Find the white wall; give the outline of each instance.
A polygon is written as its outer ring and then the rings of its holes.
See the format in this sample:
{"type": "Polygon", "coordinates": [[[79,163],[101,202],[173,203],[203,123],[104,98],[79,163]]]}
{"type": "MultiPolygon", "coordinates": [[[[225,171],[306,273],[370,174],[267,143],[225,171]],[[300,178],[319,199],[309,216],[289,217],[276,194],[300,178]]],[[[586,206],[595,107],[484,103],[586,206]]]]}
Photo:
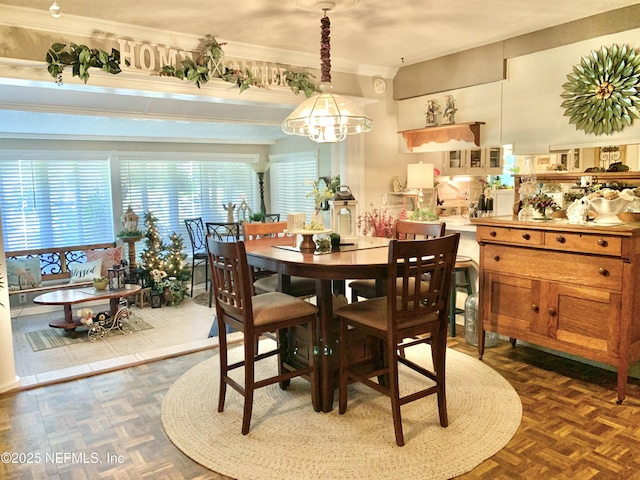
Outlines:
{"type": "MultiPolygon", "coordinates": [[[[428,100],[437,100],[442,112],[445,102],[445,95],[450,95],[455,99],[455,103],[458,110],[455,115],[455,123],[484,122],[480,130],[480,147],[499,146],[503,144],[501,137],[501,110],[502,84],[498,82],[455,90],[398,101],[398,131],[425,128],[425,105],[428,100]]],[[[413,152],[445,151],[463,148],[472,148],[469,144],[454,142],[448,143],[431,143],[415,148],[413,152]]],[[[398,134],[399,152],[409,152],[402,136],[398,134]]],[[[437,120],[441,122],[441,116],[437,120]]]]}
{"type": "Polygon", "coordinates": [[[392,191],[392,182],[397,174],[406,179],[406,165],[412,162],[409,155],[405,155],[398,151],[397,134],[398,127],[397,104],[393,99],[393,89],[392,82],[387,82],[388,86],[384,96],[380,96],[378,102],[367,105],[365,111],[374,121],[374,129],[364,135],[364,157],[365,163],[362,181],[364,185],[364,196],[360,198],[356,197],[359,203],[359,212],[370,210],[372,202],[376,208],[380,206],[382,193],[392,191]]]}
{"type": "Polygon", "coordinates": [[[636,120],[633,127],[627,128],[621,133],[598,136],[587,134],[571,125],[560,106],[563,100],[560,96],[563,90],[562,85],[567,81],[566,76],[581,59],[592,51],[615,43],[619,45],[626,43],[633,48],[638,48],[640,28],[621,33],[596,38],[570,45],[512,59],[508,61],[508,70],[507,79],[504,83],[503,108],[503,131],[502,136],[504,143],[512,143],[516,154],[535,154],[548,152],[550,146],[561,146],[565,145],[582,146],[609,145],[636,143],[640,142],[640,121],[636,120]]]}
{"type": "MultiPolygon", "coordinates": [[[[481,128],[481,146],[513,144],[514,154],[524,155],[549,153],[550,147],[554,149],[640,143],[640,121],[636,120],[634,126],[626,128],[622,133],[598,136],[587,134],[571,125],[560,106],[563,100],[560,96],[563,90],[562,85],[567,81],[566,76],[581,59],[593,50],[616,43],[620,45],[624,43],[633,48],[638,48],[639,29],[603,36],[569,45],[510,59],[507,64],[507,80],[398,101],[398,131],[423,128],[425,121],[423,114],[427,100],[436,99],[440,105],[444,104],[445,95],[454,95],[458,108],[456,123],[479,121],[486,122],[481,128]]],[[[432,144],[417,148],[414,152],[440,151],[463,148],[454,144],[432,144]]],[[[408,152],[404,140],[398,134],[398,152],[408,152]]]]}

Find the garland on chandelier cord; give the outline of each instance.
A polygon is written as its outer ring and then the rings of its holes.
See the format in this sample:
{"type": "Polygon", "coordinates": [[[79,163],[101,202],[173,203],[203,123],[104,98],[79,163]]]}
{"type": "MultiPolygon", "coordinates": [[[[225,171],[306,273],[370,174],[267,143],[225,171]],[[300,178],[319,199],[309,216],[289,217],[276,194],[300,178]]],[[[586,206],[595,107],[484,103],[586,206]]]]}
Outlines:
{"type": "MultiPolygon", "coordinates": [[[[185,59],[181,61],[181,69],[168,65],[163,66],[158,75],[172,77],[191,81],[199,88],[213,78],[218,78],[237,85],[241,92],[253,86],[263,88],[268,88],[256,78],[248,68],[243,71],[222,66],[221,62],[224,56],[222,46],[226,43],[220,43],[211,35],[206,35],[201,44],[197,60],[185,59]]],[[[48,71],[58,84],[62,84],[62,74],[67,66],[72,67],[72,74],[79,77],[86,84],[90,76],[89,68],[99,68],[106,72],[114,75],[121,73],[120,58],[120,52],[116,49],[112,49],[110,54],[103,50],[91,49],[85,45],[70,43],[67,50],[67,45],[63,43],[53,43],[46,53],[46,61],[48,65],[48,71]]],[[[282,76],[278,75],[277,80],[278,84],[289,86],[296,95],[302,90],[307,98],[312,96],[317,90],[316,85],[309,78],[316,78],[308,72],[297,72],[285,70],[282,76]]],[[[129,66],[130,62],[125,59],[125,65],[129,66]]]]}
{"type": "Polygon", "coordinates": [[[331,74],[330,51],[330,20],[325,11],[325,14],[321,20],[321,41],[320,45],[321,61],[321,81],[324,82],[331,83],[331,74]]]}

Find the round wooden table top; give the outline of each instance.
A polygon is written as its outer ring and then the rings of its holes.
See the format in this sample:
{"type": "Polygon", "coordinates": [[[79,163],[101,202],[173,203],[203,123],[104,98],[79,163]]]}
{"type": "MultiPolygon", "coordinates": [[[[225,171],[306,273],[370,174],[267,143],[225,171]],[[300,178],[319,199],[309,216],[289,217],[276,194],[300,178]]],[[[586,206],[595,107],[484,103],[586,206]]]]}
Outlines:
{"type": "Polygon", "coordinates": [[[360,237],[355,241],[353,246],[345,246],[343,250],[324,253],[303,253],[296,250],[290,238],[283,242],[283,238],[275,239],[266,239],[246,242],[245,246],[249,264],[287,275],[321,279],[344,280],[348,279],[385,277],[388,261],[388,249],[389,239],[374,237],[360,237]]]}
{"type": "Polygon", "coordinates": [[[127,284],[124,289],[114,290],[97,290],[93,287],[87,287],[75,289],[62,289],[44,293],[34,298],[33,302],[46,305],[70,305],[95,300],[111,299],[115,298],[126,297],[134,294],[141,289],[141,285],[131,284],[127,284]]]}

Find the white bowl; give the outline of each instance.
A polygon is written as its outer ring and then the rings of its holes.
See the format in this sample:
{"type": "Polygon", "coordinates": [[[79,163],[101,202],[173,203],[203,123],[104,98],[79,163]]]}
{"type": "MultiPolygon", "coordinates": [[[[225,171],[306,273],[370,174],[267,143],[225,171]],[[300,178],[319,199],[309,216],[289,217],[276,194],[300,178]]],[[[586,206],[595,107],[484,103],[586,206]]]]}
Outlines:
{"type": "Polygon", "coordinates": [[[631,201],[622,197],[619,197],[613,200],[609,200],[602,197],[600,197],[589,201],[591,207],[594,211],[600,215],[604,215],[617,214],[623,212],[631,202],[631,201]]]}
{"type": "Polygon", "coordinates": [[[606,224],[610,224],[621,223],[621,220],[617,216],[617,214],[624,212],[627,207],[631,202],[631,200],[620,197],[613,200],[609,200],[601,197],[589,201],[590,208],[598,214],[596,221],[597,223],[606,224]]]}

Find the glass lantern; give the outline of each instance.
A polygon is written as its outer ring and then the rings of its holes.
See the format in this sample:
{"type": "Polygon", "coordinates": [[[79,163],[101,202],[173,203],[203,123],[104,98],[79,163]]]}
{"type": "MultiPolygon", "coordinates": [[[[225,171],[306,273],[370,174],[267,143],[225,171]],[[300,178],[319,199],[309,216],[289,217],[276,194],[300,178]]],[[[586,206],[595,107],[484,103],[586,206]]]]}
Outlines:
{"type": "Polygon", "coordinates": [[[331,220],[331,228],[333,232],[339,234],[343,240],[354,241],[357,237],[357,200],[329,200],[331,220]]]}
{"type": "Polygon", "coordinates": [[[120,265],[114,264],[112,268],[107,269],[109,290],[120,290],[125,288],[126,284],[125,276],[125,272],[124,268],[120,265]]]}
{"type": "Polygon", "coordinates": [[[122,220],[123,230],[127,232],[132,232],[138,230],[139,216],[133,212],[131,205],[123,215],[122,220]]]}

